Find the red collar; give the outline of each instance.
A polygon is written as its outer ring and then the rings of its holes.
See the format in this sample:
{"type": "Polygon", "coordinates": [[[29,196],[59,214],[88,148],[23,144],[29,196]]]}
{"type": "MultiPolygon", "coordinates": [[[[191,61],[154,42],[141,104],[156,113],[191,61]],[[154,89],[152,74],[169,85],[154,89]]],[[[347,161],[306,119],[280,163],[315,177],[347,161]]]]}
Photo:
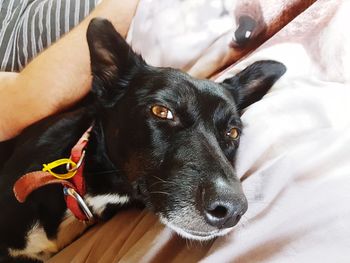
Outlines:
{"type": "MultiPolygon", "coordinates": [[[[76,172],[74,176],[70,179],[59,179],[55,177],[47,171],[36,171],[28,173],[19,178],[14,185],[13,190],[16,198],[19,202],[24,203],[27,197],[34,191],[46,185],[53,184],[61,184],[63,187],[67,207],[74,215],[78,219],[84,221],[90,221],[93,219],[93,215],[82,198],[86,194],[85,181],[83,176],[85,149],[89,139],[89,135],[92,128],[91,126],[79,140],[72,149],[70,159],[78,165],[74,168],[76,172]]],[[[70,166],[67,166],[67,170],[69,170],[70,166]]]]}

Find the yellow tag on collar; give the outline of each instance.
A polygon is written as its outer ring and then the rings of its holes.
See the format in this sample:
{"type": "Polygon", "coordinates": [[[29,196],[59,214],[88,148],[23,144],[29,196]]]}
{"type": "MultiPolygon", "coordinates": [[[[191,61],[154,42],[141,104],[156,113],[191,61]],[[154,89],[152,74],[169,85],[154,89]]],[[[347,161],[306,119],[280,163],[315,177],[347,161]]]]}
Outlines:
{"type": "Polygon", "coordinates": [[[62,165],[66,165],[69,164],[72,169],[78,165],[70,159],[64,158],[63,159],[59,159],[50,163],[47,164],[43,164],[43,168],[42,171],[46,171],[48,172],[55,177],[59,179],[69,179],[73,177],[76,173],[77,172],[76,170],[74,171],[68,172],[64,174],[59,174],[52,171],[52,169],[56,168],[62,165]]]}

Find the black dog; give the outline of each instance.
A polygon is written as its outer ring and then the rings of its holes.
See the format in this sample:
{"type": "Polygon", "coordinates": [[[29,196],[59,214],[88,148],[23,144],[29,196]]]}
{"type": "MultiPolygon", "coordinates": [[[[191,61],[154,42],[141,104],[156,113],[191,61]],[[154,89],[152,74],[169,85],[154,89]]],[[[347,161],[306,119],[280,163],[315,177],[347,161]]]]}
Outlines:
{"type": "Polygon", "coordinates": [[[122,207],[140,200],[160,218],[162,222],[186,238],[205,240],[228,233],[247,209],[247,201],[242,191],[241,184],[235,173],[234,162],[241,132],[240,110],[261,98],[279,77],[284,74],[285,68],[281,63],[270,61],[258,61],[235,76],[220,83],[195,79],[185,73],[169,68],[158,68],[147,65],[140,56],[135,53],[107,20],[95,19],[89,25],[87,37],[90,50],[93,84],[91,93],[71,111],[47,118],[30,127],[14,140],[0,144],[0,156],[2,160],[0,176],[0,262],[31,262],[45,260],[79,235],[86,228],[68,211],[63,191],[66,187],[59,184],[46,185],[32,192],[24,203],[18,202],[13,191],[13,186],[24,174],[41,170],[43,165],[64,157],[68,159],[72,148],[88,128],[93,126],[86,149],[84,173],[86,192],[82,199],[95,218],[104,219],[109,217],[122,207]],[[65,226],[69,220],[80,227],[70,228],[68,238],[65,226]]]}

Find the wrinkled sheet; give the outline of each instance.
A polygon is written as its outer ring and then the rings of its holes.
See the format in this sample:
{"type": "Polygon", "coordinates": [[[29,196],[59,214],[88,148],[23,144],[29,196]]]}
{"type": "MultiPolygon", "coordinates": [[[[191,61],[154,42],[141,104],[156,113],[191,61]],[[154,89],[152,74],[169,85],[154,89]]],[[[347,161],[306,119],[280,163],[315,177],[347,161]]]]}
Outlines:
{"type": "MultiPolygon", "coordinates": [[[[283,62],[288,68],[287,72],[263,99],[247,108],[242,117],[245,126],[237,159],[238,174],[243,180],[243,188],[248,198],[249,208],[239,225],[228,235],[207,243],[200,243],[182,240],[169,229],[161,225],[153,215],[144,211],[131,210],[120,213],[107,223],[93,227],[82,237],[55,256],[49,262],[240,262],[338,262],[350,262],[350,83],[350,32],[346,26],[350,24],[350,1],[319,0],[252,53],[217,75],[217,80],[224,79],[253,62],[262,59],[273,59],[283,62]]],[[[136,14],[129,39],[150,63],[185,68],[188,63],[192,65],[212,54],[197,52],[209,48],[214,39],[218,40],[228,32],[218,32],[216,36],[204,43],[191,45],[184,41],[175,45],[166,45],[156,51],[152,49],[152,43],[170,42],[165,28],[159,32],[148,31],[148,35],[135,35],[143,20],[136,14]],[[148,50],[141,49],[136,43],[142,39],[148,50]],[[181,43],[187,51],[173,51],[177,47],[182,48],[181,43]]],[[[145,7],[157,1],[141,1],[138,12],[151,12],[145,7]]],[[[230,23],[234,26],[234,20],[227,17],[226,26],[230,23]]],[[[181,36],[182,31],[174,28],[175,33],[181,36]]],[[[192,1],[200,4],[204,1],[192,1]]],[[[216,4],[222,1],[211,1],[216,4]]]]}

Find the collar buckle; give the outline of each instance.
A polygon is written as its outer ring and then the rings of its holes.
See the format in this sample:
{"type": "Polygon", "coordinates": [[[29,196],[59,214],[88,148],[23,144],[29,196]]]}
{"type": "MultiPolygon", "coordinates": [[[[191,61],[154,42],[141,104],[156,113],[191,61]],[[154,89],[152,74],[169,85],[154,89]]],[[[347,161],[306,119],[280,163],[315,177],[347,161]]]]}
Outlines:
{"type": "MultiPolygon", "coordinates": [[[[74,172],[78,170],[82,164],[85,157],[85,150],[83,150],[79,159],[75,166],[71,167],[73,166],[69,163],[66,164],[66,169],[68,173],[74,172]]],[[[68,159],[71,159],[71,155],[70,158],[68,159]]]]}
{"type": "Polygon", "coordinates": [[[79,206],[86,216],[88,220],[88,221],[92,221],[94,218],[93,214],[87,205],[82,197],[72,188],[64,187],[63,189],[64,195],[69,196],[70,196],[76,200],[79,205],[79,206]]]}

